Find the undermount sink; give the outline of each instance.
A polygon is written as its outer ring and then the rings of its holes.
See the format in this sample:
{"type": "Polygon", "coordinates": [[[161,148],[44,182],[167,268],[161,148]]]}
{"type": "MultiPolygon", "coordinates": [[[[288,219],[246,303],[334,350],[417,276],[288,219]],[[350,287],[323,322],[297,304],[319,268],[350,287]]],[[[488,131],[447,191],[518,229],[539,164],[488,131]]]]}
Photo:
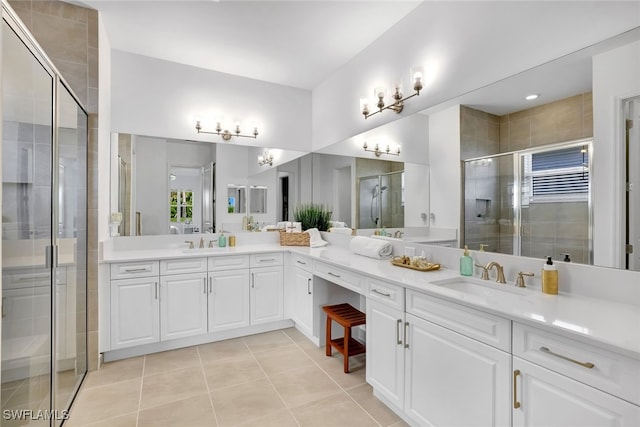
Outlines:
{"type": "Polygon", "coordinates": [[[496,295],[496,293],[505,293],[523,296],[528,295],[529,291],[527,288],[520,288],[511,283],[506,283],[504,284],[496,282],[493,280],[485,280],[469,277],[463,277],[461,276],[432,282],[432,284],[440,286],[467,294],[469,294],[484,297],[492,295],[496,295]]]}
{"type": "Polygon", "coordinates": [[[186,249],[182,250],[183,253],[192,254],[200,254],[215,253],[228,250],[228,247],[214,247],[210,248],[200,248],[186,249]]]}

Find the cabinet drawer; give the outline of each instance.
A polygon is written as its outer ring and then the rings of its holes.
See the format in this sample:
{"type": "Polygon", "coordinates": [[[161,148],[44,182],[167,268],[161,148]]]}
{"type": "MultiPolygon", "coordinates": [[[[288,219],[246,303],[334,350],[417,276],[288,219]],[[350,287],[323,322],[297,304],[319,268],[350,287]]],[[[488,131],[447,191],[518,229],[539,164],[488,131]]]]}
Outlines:
{"type": "Polygon", "coordinates": [[[504,351],[511,352],[511,321],[494,315],[429,296],[407,289],[406,304],[406,312],[453,330],[466,336],[480,341],[504,351]]]}
{"type": "Polygon", "coordinates": [[[312,260],[306,257],[300,255],[294,254],[292,256],[292,262],[294,267],[297,267],[302,269],[308,272],[312,272],[313,268],[312,260]]]}
{"type": "Polygon", "coordinates": [[[358,293],[363,294],[362,284],[359,275],[337,267],[335,267],[325,263],[316,261],[314,264],[314,275],[321,277],[331,282],[358,293]]]}
{"type": "Polygon", "coordinates": [[[405,300],[404,295],[404,288],[396,285],[385,282],[374,280],[369,280],[366,297],[380,301],[390,305],[401,310],[404,310],[404,304],[405,300]]]}
{"type": "Polygon", "coordinates": [[[208,257],[208,271],[216,271],[234,269],[249,268],[249,255],[230,255],[228,256],[224,256],[208,257]]]}
{"type": "Polygon", "coordinates": [[[514,322],[513,337],[513,354],[527,360],[629,401],[640,405],[640,361],[620,354],[532,327],[514,322]]]}
{"type": "Polygon", "coordinates": [[[160,262],[160,274],[165,275],[189,273],[207,272],[207,259],[203,257],[204,258],[186,258],[162,260],[160,262]]]}
{"type": "Polygon", "coordinates": [[[150,261],[143,261],[111,264],[111,279],[118,279],[157,276],[159,274],[159,261],[155,260],[150,261]]]}
{"type": "Polygon", "coordinates": [[[283,253],[279,252],[275,252],[273,253],[269,253],[251,254],[250,259],[250,268],[258,267],[283,265],[283,253]]]}

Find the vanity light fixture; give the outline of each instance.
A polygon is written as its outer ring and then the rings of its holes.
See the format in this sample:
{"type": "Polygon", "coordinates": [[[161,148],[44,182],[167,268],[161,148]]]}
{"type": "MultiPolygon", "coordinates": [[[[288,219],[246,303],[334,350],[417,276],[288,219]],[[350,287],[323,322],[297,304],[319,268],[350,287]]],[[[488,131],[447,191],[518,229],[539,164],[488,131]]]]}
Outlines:
{"type": "Polygon", "coordinates": [[[259,156],[258,157],[258,165],[261,166],[270,165],[268,166],[273,166],[274,157],[273,156],[268,150],[265,150],[263,154],[259,156]]]}
{"type": "Polygon", "coordinates": [[[364,142],[363,147],[364,150],[368,152],[372,152],[374,153],[376,157],[381,157],[382,153],[383,154],[398,156],[400,155],[400,147],[397,147],[397,149],[395,152],[391,152],[389,145],[387,145],[386,149],[383,151],[380,149],[378,144],[375,145],[374,149],[369,149],[367,144],[368,143],[364,142]]]}
{"type": "Polygon", "coordinates": [[[373,112],[370,112],[369,105],[369,100],[365,97],[361,97],[360,102],[361,111],[365,119],[371,116],[386,110],[394,111],[398,114],[402,112],[404,105],[404,101],[419,95],[423,87],[423,67],[418,66],[411,69],[411,75],[413,83],[413,87],[414,93],[408,96],[403,98],[401,81],[396,81],[392,83],[393,89],[393,102],[386,106],[384,99],[386,95],[386,89],[383,87],[377,87],[374,91],[374,95],[378,100],[376,105],[377,110],[373,112]]]}
{"type": "Polygon", "coordinates": [[[217,121],[215,131],[208,131],[202,130],[201,122],[198,119],[195,126],[197,133],[212,134],[220,135],[224,141],[229,141],[233,136],[238,137],[257,138],[258,134],[257,126],[254,126],[252,135],[245,135],[241,133],[240,125],[236,124],[233,132],[226,129],[223,129],[220,121],[217,121]]]}

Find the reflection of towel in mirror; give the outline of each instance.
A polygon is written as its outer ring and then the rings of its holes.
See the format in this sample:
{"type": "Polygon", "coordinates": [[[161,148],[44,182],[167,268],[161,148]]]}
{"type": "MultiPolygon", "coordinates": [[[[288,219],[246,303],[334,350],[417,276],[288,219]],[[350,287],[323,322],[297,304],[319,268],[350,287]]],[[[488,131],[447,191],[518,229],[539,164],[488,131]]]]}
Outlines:
{"type": "Polygon", "coordinates": [[[392,256],[393,248],[391,244],[387,241],[361,236],[355,236],[350,243],[350,248],[354,253],[372,258],[383,259],[387,259],[392,256]]]}
{"type": "Polygon", "coordinates": [[[329,221],[330,226],[333,227],[346,227],[346,223],[341,221],[329,221]]]}
{"type": "Polygon", "coordinates": [[[324,241],[321,236],[319,230],[316,228],[312,228],[304,231],[310,235],[310,247],[314,248],[315,247],[321,247],[325,246],[329,243],[325,241],[324,241]]]}

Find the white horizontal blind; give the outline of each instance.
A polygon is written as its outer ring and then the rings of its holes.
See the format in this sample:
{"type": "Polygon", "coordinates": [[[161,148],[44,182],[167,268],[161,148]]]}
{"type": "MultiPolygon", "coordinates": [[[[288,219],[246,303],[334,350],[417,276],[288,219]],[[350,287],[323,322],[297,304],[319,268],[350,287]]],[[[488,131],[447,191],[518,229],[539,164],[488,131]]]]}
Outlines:
{"type": "Polygon", "coordinates": [[[582,153],[582,147],[572,147],[563,149],[524,155],[523,161],[525,192],[522,200],[527,200],[531,203],[540,202],[586,201],[589,193],[589,173],[588,156],[586,152],[582,153]]]}

